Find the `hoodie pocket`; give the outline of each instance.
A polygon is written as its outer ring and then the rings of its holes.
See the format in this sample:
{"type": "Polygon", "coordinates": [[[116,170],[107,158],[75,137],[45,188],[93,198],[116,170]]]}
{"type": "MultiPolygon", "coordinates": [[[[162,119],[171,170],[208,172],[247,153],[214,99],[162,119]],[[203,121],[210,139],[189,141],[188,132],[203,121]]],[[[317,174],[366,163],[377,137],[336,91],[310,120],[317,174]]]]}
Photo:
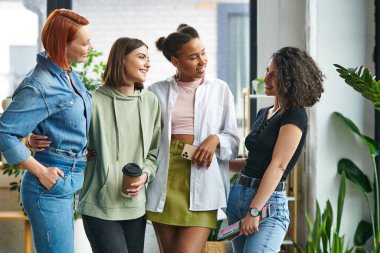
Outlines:
{"type": "Polygon", "coordinates": [[[114,209],[128,207],[137,207],[141,205],[145,200],[145,196],[140,196],[141,194],[145,194],[145,192],[141,191],[140,195],[134,199],[122,196],[121,192],[122,172],[108,167],[106,176],[105,181],[102,187],[98,193],[97,196],[99,206],[109,209],[114,209]]]}

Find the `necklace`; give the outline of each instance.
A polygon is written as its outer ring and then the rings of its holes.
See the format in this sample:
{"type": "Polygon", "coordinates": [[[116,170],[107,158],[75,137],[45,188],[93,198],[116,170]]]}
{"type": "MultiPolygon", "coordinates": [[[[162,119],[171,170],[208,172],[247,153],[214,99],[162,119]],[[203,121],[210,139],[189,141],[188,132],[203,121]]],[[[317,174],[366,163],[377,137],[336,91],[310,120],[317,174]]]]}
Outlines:
{"type": "Polygon", "coordinates": [[[179,87],[180,87],[186,92],[184,93],[191,94],[192,94],[194,90],[195,89],[186,88],[182,85],[179,85],[179,87]]]}

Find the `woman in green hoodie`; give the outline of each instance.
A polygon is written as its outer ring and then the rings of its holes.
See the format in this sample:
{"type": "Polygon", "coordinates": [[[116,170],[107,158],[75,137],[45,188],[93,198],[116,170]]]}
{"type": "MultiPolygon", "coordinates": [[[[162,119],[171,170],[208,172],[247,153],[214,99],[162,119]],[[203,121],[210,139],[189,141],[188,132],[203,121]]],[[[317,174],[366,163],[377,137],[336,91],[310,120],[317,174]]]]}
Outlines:
{"type": "MultiPolygon", "coordinates": [[[[158,100],[154,94],[142,88],[150,66],[148,55],[148,47],[141,40],[129,38],[120,38],[112,45],[103,79],[105,83],[92,93],[92,115],[89,133],[89,150],[96,150],[96,156],[88,162],[85,171],[83,187],[79,195],[78,211],[82,214],[85,231],[91,245],[93,252],[107,253],[132,252],[136,253],[143,252],[146,221],[144,217],[146,197],[145,192],[145,184],[153,179],[157,166],[156,160],[160,141],[161,129],[160,109],[158,100]],[[129,197],[121,195],[122,174],[122,167],[129,163],[134,163],[140,166],[143,172],[137,183],[132,184],[136,188],[129,190],[129,197]]],[[[37,141],[32,141],[31,147],[40,147],[37,141]]]]}

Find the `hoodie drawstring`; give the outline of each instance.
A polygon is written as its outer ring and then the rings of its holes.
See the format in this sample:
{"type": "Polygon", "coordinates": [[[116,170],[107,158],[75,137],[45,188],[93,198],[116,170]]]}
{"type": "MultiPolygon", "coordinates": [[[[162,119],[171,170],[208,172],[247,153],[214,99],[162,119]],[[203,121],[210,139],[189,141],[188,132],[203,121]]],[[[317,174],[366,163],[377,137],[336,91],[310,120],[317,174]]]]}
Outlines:
{"type": "Polygon", "coordinates": [[[116,161],[119,161],[119,132],[118,117],[116,107],[116,98],[114,94],[113,95],[113,105],[115,121],[116,135],[116,161]]]}
{"type": "MultiPolygon", "coordinates": [[[[119,127],[118,116],[117,112],[116,103],[117,99],[114,93],[112,93],[113,103],[113,107],[115,120],[116,140],[116,161],[119,161],[120,140],[119,127]]],[[[139,119],[140,123],[140,127],[142,138],[142,142],[143,154],[145,154],[144,137],[144,129],[142,123],[141,113],[142,99],[141,97],[138,97],[138,115],[140,115],[139,119]]]]}

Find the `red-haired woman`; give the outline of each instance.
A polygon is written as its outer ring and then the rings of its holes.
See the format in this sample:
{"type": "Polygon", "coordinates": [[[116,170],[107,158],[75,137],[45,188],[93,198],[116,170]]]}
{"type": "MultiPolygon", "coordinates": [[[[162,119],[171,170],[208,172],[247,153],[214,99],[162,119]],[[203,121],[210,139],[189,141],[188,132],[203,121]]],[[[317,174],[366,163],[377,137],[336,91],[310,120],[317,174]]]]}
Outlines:
{"type": "Polygon", "coordinates": [[[74,251],[73,242],[73,194],[82,187],[83,179],[82,171],[85,167],[88,129],[90,121],[91,109],[90,97],[76,73],[71,69],[70,64],[74,62],[84,62],[91,47],[89,25],[87,19],[69,10],[61,9],[55,11],[50,14],[42,30],[42,43],[47,52],[42,52],[37,55],[37,63],[35,67],[21,83],[14,93],[13,100],[0,118],[0,150],[10,164],[19,164],[27,170],[23,177],[21,187],[21,200],[32,226],[34,242],[37,252],[55,252],[69,253],[74,251]],[[47,136],[51,142],[50,147],[41,152],[36,153],[34,158],[19,138],[27,136],[30,132],[47,136]]]}

